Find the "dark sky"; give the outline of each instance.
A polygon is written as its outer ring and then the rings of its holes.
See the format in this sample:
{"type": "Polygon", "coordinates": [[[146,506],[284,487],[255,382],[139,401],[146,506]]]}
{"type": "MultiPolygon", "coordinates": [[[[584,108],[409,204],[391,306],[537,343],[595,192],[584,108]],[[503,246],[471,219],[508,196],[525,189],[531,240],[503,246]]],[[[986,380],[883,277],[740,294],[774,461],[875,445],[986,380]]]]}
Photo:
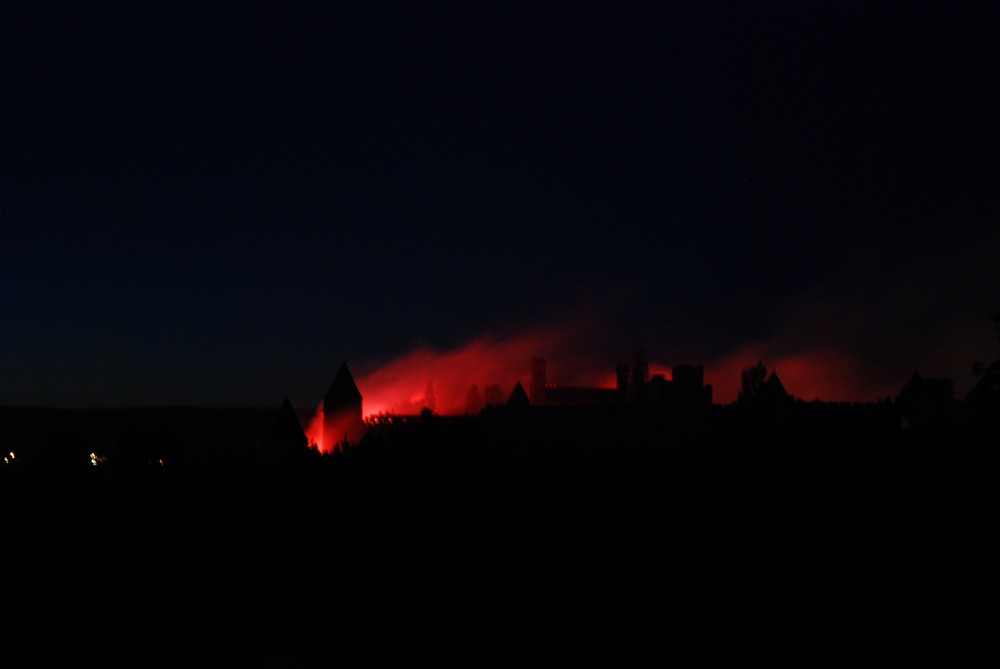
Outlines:
{"type": "Polygon", "coordinates": [[[969,388],[971,361],[997,355],[989,314],[1000,308],[1000,112],[994,99],[1000,82],[1000,12],[996,3],[527,2],[251,3],[25,3],[6,9],[0,39],[3,135],[0,263],[0,404],[81,406],[153,404],[276,405],[286,394],[301,402],[321,395],[342,360],[369,367],[422,345],[446,351],[486,332],[502,338],[567,320],[586,323],[585,346],[606,352],[610,368],[638,340],[663,363],[716,361],[750,350],[771,360],[825,354],[851,361],[871,391],[900,386],[913,370],[953,377],[960,393],[969,388]]]}

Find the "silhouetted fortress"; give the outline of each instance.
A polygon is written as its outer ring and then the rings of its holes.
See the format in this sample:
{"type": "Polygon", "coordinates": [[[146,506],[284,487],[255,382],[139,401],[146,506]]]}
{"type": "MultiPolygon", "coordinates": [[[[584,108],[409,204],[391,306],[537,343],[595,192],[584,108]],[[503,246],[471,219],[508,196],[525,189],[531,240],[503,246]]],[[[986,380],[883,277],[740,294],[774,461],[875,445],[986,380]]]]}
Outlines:
{"type": "Polygon", "coordinates": [[[547,374],[547,360],[540,358],[534,359],[532,364],[531,391],[530,398],[532,406],[594,406],[629,403],[637,404],[650,403],[681,405],[689,407],[706,406],[712,404],[712,387],[704,385],[704,371],[701,365],[680,365],[672,367],[672,379],[668,380],[661,374],[648,375],[644,359],[640,354],[632,364],[621,364],[616,369],[616,388],[562,386],[548,383],[547,374]]]}
{"type": "MultiPolygon", "coordinates": [[[[926,378],[915,371],[897,397],[874,402],[804,402],[790,394],[775,371],[758,365],[744,369],[739,400],[727,405],[714,404],[701,365],[674,365],[670,381],[659,374],[650,375],[641,351],[631,363],[618,365],[615,388],[563,386],[549,383],[547,360],[533,359],[528,390],[518,381],[507,395],[495,384],[482,393],[472,386],[465,416],[438,416],[426,408],[420,415],[363,418],[363,397],[346,364],[342,364],[322,399],[322,416],[307,408],[295,409],[288,400],[275,409],[208,409],[192,407],[163,407],[99,410],[76,410],[0,407],[1,467],[38,466],[67,470],[96,468],[251,467],[269,468],[295,466],[321,457],[304,430],[320,417],[324,452],[353,450],[370,439],[404,439],[423,430],[423,445],[434,443],[422,426],[430,420],[461,435],[470,448],[486,439],[502,449],[504,441],[528,444],[543,450],[557,441],[627,448],[636,442],[663,448],[694,439],[702,443],[733,443],[745,440],[789,439],[804,443],[819,440],[859,443],[880,439],[938,439],[958,435],[995,439],[1000,432],[1000,387],[994,374],[984,376],[964,400],[956,400],[951,380],[926,378]]],[[[308,435],[316,438],[315,424],[308,435]]]]}

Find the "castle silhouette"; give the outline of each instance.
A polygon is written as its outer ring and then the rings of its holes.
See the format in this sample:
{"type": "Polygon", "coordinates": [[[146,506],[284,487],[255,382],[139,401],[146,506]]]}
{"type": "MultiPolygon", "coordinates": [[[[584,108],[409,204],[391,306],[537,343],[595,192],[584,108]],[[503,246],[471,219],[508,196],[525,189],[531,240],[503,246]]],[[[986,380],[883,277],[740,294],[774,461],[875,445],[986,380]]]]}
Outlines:
{"type": "Polygon", "coordinates": [[[753,432],[788,439],[794,434],[802,441],[820,439],[833,440],[851,430],[851,438],[938,439],[957,434],[979,438],[1000,433],[1000,387],[988,373],[963,400],[955,400],[952,380],[925,378],[915,371],[896,397],[873,402],[806,402],[789,393],[775,370],[768,370],[760,363],[744,370],[738,401],[725,405],[712,403],[712,386],[705,384],[702,365],[674,365],[669,381],[663,374],[651,374],[640,349],[630,363],[617,365],[615,388],[565,386],[549,383],[546,359],[533,359],[528,389],[518,380],[506,395],[497,384],[486,388],[483,395],[472,385],[465,414],[438,416],[428,408],[418,415],[363,416],[363,396],[346,363],[342,363],[322,399],[320,410],[295,409],[287,398],[278,409],[209,409],[174,407],[109,410],[74,410],[0,408],[8,454],[0,467],[45,466],[61,468],[210,467],[286,467],[314,461],[323,453],[344,452],[370,439],[409,439],[429,417],[457,432],[465,431],[469,444],[479,440],[529,442],[542,449],[572,433],[580,443],[599,442],[662,444],[680,439],[711,441],[741,440],[753,432]],[[320,419],[321,430],[311,429],[307,438],[305,427],[320,419]]]}

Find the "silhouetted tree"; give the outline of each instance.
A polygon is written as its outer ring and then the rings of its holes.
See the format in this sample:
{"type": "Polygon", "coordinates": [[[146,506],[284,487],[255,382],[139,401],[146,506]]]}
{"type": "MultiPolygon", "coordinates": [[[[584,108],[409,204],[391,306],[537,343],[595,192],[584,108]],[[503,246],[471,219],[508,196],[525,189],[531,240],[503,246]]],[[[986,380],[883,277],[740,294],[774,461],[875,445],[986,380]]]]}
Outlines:
{"type": "Polygon", "coordinates": [[[466,406],[466,413],[476,415],[483,409],[483,401],[477,385],[473,383],[467,395],[466,406]]]}
{"type": "Polygon", "coordinates": [[[741,373],[741,390],[738,397],[738,401],[743,404],[750,402],[759,394],[765,382],[767,369],[760,360],[756,365],[744,369],[741,373]]]}
{"type": "Polygon", "coordinates": [[[484,401],[487,406],[499,406],[504,404],[505,402],[504,394],[499,384],[492,384],[485,388],[485,394],[484,401]]]}
{"type": "Polygon", "coordinates": [[[424,394],[423,403],[424,408],[430,409],[433,412],[436,408],[436,400],[432,381],[428,381],[424,394]]]}

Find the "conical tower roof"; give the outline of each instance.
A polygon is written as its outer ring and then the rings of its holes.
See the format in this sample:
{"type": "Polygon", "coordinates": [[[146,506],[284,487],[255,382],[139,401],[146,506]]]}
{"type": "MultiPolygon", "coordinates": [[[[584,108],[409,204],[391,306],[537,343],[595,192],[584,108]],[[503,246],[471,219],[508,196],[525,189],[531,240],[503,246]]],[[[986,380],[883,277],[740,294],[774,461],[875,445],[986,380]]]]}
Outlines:
{"type": "Polygon", "coordinates": [[[266,442],[271,446],[307,449],[308,441],[301,424],[289,400],[286,398],[266,434],[266,442]]]}
{"type": "Polygon", "coordinates": [[[788,396],[788,393],[776,372],[772,371],[772,372],[766,383],[768,391],[778,397],[788,396]]]}
{"type": "Polygon", "coordinates": [[[517,382],[507,401],[507,406],[530,406],[530,400],[520,381],[517,382]]]}
{"type": "Polygon", "coordinates": [[[336,376],[324,397],[325,406],[329,407],[344,406],[362,402],[362,396],[346,364],[343,362],[336,376]]]}

